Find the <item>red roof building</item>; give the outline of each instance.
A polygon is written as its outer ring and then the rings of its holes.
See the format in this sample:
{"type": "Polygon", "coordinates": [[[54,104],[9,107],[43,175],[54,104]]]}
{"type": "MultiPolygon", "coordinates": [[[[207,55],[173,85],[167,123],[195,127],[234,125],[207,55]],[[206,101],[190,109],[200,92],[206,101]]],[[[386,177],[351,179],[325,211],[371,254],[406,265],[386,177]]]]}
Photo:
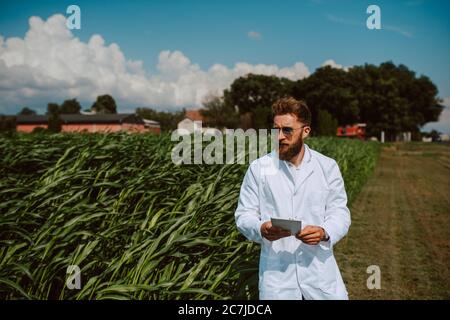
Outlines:
{"type": "Polygon", "coordinates": [[[185,118],[189,119],[192,121],[203,121],[205,120],[200,111],[200,109],[191,109],[185,111],[185,118]]]}
{"type": "MultiPolygon", "coordinates": [[[[160,133],[160,128],[159,123],[152,121],[145,122],[141,117],[134,114],[60,114],[61,123],[61,132],[115,132],[123,130],[130,132],[152,132],[158,134],[160,133]]],[[[48,128],[48,115],[38,115],[20,116],[20,115],[16,117],[16,130],[20,132],[31,132],[36,128],[48,128]]]]}

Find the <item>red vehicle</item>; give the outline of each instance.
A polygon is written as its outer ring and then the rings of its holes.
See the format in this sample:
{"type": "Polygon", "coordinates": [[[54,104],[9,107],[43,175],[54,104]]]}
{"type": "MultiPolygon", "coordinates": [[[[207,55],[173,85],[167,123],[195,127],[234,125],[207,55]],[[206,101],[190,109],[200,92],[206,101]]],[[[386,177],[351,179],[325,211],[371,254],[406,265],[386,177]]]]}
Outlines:
{"type": "Polygon", "coordinates": [[[363,140],[365,139],[365,134],[366,124],[364,123],[359,123],[352,125],[348,125],[344,127],[338,127],[337,130],[337,136],[340,137],[355,138],[363,140]]]}

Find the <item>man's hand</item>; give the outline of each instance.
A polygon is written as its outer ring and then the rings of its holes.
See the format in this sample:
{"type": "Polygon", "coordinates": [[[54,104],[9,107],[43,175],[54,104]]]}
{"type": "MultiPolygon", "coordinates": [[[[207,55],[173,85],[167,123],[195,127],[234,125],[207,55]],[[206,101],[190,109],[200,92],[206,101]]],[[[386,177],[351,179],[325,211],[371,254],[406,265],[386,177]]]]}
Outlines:
{"type": "Polygon", "coordinates": [[[273,226],[272,225],[271,221],[265,221],[261,226],[261,233],[263,237],[270,241],[274,241],[285,237],[291,236],[291,235],[290,231],[284,230],[280,228],[273,226]]]}
{"type": "Polygon", "coordinates": [[[320,243],[321,242],[325,235],[325,231],[322,227],[316,226],[312,226],[308,225],[295,235],[297,239],[298,239],[307,244],[312,245],[316,245],[320,243]]]}

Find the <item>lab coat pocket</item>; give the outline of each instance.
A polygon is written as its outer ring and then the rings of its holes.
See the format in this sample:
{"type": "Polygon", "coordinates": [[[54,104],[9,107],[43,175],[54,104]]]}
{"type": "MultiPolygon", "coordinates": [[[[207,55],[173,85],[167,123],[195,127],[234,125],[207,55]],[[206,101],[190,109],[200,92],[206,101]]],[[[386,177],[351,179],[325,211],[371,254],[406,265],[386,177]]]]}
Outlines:
{"type": "Polygon", "coordinates": [[[322,265],[321,284],[321,290],[328,292],[335,292],[337,283],[336,280],[336,274],[337,266],[333,254],[332,250],[325,249],[318,245],[318,259],[322,265]]]}
{"type": "Polygon", "coordinates": [[[323,224],[325,220],[325,212],[327,205],[327,199],[329,192],[328,190],[321,190],[311,193],[306,199],[306,205],[313,221],[310,221],[315,225],[319,225],[319,226],[323,224]]]}
{"type": "Polygon", "coordinates": [[[328,252],[317,245],[304,245],[304,249],[302,253],[303,256],[301,260],[302,274],[302,283],[310,287],[319,289],[325,292],[330,292],[334,291],[336,287],[335,274],[335,270],[330,265],[331,251],[328,252]]]}
{"type": "Polygon", "coordinates": [[[318,203],[311,205],[310,204],[308,209],[309,213],[309,220],[307,224],[318,226],[322,226],[324,224],[325,220],[325,210],[326,208],[325,203],[316,202],[318,203]]]}
{"type": "Polygon", "coordinates": [[[317,191],[311,191],[307,198],[307,203],[309,207],[321,207],[325,208],[327,200],[328,195],[330,191],[325,189],[317,191]]]}
{"type": "Polygon", "coordinates": [[[272,246],[268,251],[271,251],[261,255],[260,264],[260,288],[275,288],[279,289],[282,288],[286,288],[292,286],[293,280],[291,272],[288,271],[289,267],[292,262],[292,254],[286,251],[282,251],[275,253],[272,246]]]}

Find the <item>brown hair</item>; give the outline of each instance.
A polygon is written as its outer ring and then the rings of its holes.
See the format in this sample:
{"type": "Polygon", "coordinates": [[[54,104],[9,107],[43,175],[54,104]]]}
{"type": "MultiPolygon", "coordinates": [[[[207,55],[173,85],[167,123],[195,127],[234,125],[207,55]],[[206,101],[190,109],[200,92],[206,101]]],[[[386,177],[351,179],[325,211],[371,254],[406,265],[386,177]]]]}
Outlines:
{"type": "Polygon", "coordinates": [[[285,97],[287,98],[282,98],[278,100],[272,105],[272,109],[273,117],[277,116],[275,115],[293,114],[297,116],[298,120],[309,126],[311,125],[311,113],[308,107],[305,102],[301,100],[297,100],[292,97],[285,97]]]}

